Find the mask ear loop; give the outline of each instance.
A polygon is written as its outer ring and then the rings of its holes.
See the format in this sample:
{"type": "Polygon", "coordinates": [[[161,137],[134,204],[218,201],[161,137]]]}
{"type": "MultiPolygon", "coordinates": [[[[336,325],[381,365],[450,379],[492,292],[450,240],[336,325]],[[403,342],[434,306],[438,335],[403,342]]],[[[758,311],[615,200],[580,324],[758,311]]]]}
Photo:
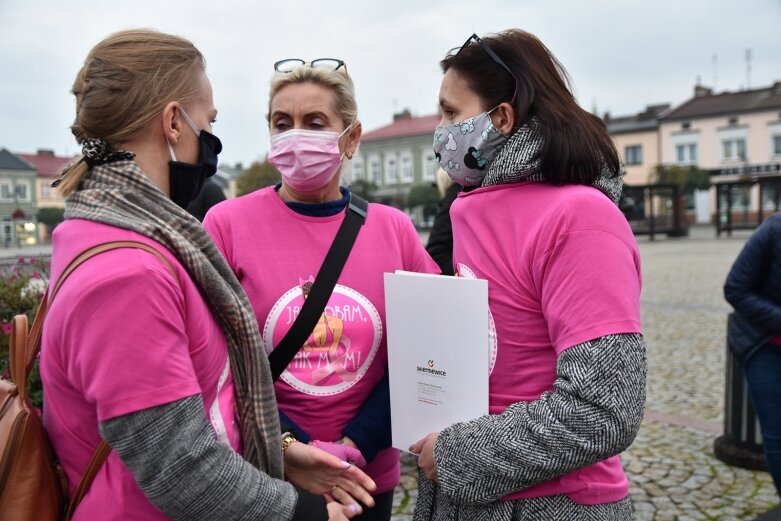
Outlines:
{"type": "MultiPolygon", "coordinates": [[[[338,136],[337,141],[338,142],[341,138],[344,135],[349,131],[351,131],[355,123],[355,119],[354,121],[350,123],[344,131],[338,136]]],[[[343,159],[346,155],[348,157],[348,161],[352,159],[352,153],[348,154],[345,150],[340,156],[340,161],[343,161],[343,159]]]]}
{"type": "Polygon", "coordinates": [[[175,153],[172,146],[170,142],[166,139],[167,144],[172,161],[176,162],[177,161],[175,153]]]}
{"type": "Polygon", "coordinates": [[[179,107],[188,124],[197,136],[200,136],[201,130],[197,127],[188,114],[181,106],[179,107]]]}
{"type": "MultiPolygon", "coordinates": [[[[189,126],[198,137],[200,137],[201,131],[195,124],[188,114],[180,104],[179,108],[189,126]]],[[[170,142],[166,139],[169,151],[173,161],[177,161],[175,153],[172,146],[170,142]]]]}

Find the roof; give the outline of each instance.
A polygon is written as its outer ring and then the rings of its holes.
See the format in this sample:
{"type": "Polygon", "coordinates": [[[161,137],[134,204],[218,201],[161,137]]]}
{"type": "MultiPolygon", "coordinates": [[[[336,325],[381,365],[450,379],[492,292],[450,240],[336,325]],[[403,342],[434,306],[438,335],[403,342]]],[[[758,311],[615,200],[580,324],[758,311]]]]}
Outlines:
{"type": "Polygon", "coordinates": [[[34,171],[35,167],[23,159],[4,148],[0,150],[0,170],[21,170],[34,171]]]}
{"type": "Polygon", "coordinates": [[[397,119],[390,124],[371,131],[361,136],[361,141],[363,143],[396,138],[426,135],[431,135],[433,140],[434,132],[441,118],[439,115],[419,116],[421,117],[412,116],[402,117],[397,119]]]}
{"type": "Polygon", "coordinates": [[[772,110],[781,109],[781,81],[777,81],[774,85],[764,88],[734,92],[725,92],[718,94],[711,94],[709,89],[701,89],[701,95],[693,97],[671,111],[662,118],[663,120],[686,119],[740,113],[772,110]]]}
{"type": "Polygon", "coordinates": [[[39,176],[55,178],[59,176],[63,167],[74,158],[70,157],[57,156],[50,152],[46,151],[40,151],[35,154],[18,153],[17,156],[32,164],[39,176]]]}
{"type": "Polygon", "coordinates": [[[653,131],[657,129],[659,118],[670,108],[670,104],[660,104],[658,105],[650,105],[641,113],[625,116],[613,117],[606,113],[603,119],[610,133],[614,134],[643,131],[653,131]]]}

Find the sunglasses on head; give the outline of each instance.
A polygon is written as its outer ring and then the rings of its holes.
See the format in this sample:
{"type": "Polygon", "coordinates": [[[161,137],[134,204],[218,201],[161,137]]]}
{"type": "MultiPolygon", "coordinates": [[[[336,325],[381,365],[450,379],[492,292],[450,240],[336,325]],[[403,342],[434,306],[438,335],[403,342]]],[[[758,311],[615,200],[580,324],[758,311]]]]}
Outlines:
{"type": "Polygon", "coordinates": [[[342,60],[330,58],[320,58],[307,62],[302,59],[293,58],[291,59],[285,59],[278,61],[274,64],[274,70],[279,73],[287,73],[291,72],[297,68],[304,66],[308,66],[314,68],[321,68],[334,71],[344,68],[344,72],[347,73],[347,67],[344,61],[342,60]]]}
{"type": "Polygon", "coordinates": [[[506,63],[491,49],[489,45],[482,40],[477,34],[472,34],[455,54],[459,54],[462,50],[470,45],[473,40],[477,42],[480,46],[492,60],[506,70],[514,80],[515,88],[511,104],[515,101],[519,89],[518,85],[518,81],[515,75],[506,63]]]}

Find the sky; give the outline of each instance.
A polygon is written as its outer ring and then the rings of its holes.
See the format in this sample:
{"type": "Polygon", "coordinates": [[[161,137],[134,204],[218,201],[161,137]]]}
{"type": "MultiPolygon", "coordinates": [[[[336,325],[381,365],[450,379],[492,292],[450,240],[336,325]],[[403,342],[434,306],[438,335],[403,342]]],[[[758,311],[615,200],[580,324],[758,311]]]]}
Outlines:
{"type": "Polygon", "coordinates": [[[781,80],[781,0],[662,0],[652,1],[616,0],[328,0],[243,1],[239,0],[0,0],[0,148],[25,153],[51,148],[59,155],[74,155],[80,150],[69,130],[76,106],[69,88],[91,47],[113,31],[143,26],[188,37],[204,53],[219,115],[213,132],[223,140],[222,162],[245,164],[264,158],[269,148],[267,123],[268,87],[275,60],[286,58],[339,58],[345,61],[355,83],[359,114],[365,132],[390,124],[393,113],[408,109],[415,115],[435,114],[441,77],[438,63],[449,49],[459,46],[473,33],[481,35],[517,27],[537,35],[569,71],[577,100],[585,109],[618,116],[641,112],[646,105],[664,103],[680,104],[692,96],[696,81],[720,91],[764,87],[781,80]],[[750,81],[747,77],[746,51],[751,50],[750,81]]]}

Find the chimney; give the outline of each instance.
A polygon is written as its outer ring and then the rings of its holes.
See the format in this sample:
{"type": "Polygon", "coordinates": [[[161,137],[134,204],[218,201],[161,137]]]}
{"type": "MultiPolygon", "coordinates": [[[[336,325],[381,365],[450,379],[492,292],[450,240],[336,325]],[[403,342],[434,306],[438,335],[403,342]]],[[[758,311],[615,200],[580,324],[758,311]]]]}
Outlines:
{"type": "Polygon", "coordinates": [[[398,121],[402,119],[408,119],[412,117],[411,112],[408,108],[405,108],[404,110],[398,113],[393,114],[393,120],[394,122],[398,121]]]}
{"type": "Polygon", "coordinates": [[[603,121],[608,122],[610,121],[611,117],[610,113],[609,111],[605,111],[603,115],[603,121]]]}
{"type": "Polygon", "coordinates": [[[772,89],[773,95],[777,96],[781,96],[781,81],[777,81],[773,84],[772,89]]]}
{"type": "Polygon", "coordinates": [[[54,157],[54,150],[50,149],[38,149],[36,153],[36,155],[41,156],[54,157]]]}
{"type": "Polygon", "coordinates": [[[704,97],[709,96],[713,94],[713,89],[709,87],[707,87],[700,85],[696,85],[694,89],[694,96],[697,97],[704,97]]]}

